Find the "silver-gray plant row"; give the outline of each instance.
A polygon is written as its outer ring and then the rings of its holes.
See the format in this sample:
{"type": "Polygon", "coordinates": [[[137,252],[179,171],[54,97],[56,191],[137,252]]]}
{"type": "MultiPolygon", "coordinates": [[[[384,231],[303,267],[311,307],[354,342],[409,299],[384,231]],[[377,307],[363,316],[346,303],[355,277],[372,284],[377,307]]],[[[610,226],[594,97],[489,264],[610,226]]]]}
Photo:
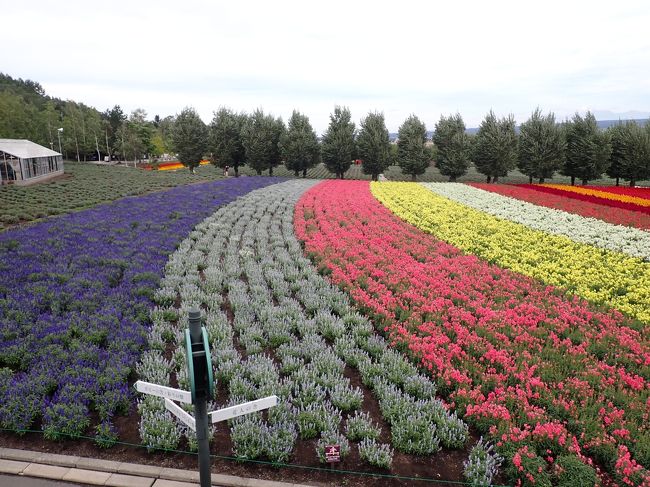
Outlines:
{"type": "MultiPolygon", "coordinates": [[[[256,413],[229,420],[234,455],[244,459],[266,458],[278,462],[289,462],[297,439],[318,439],[314,455],[325,461],[323,449],[328,444],[340,444],[342,457],[356,444],[362,458],[372,465],[390,468],[394,449],[409,454],[432,455],[442,448],[462,448],[468,439],[468,426],[435,397],[436,385],[375,333],[372,324],[352,308],[346,296],[316,272],[294,235],[293,216],[295,203],[315,182],[293,180],[255,191],[224,207],[199,224],[168,261],[156,298],[158,305],[153,311],[149,347],[137,369],[141,379],[188,389],[182,330],[187,326],[188,310],[195,305],[201,308],[209,336],[217,386],[228,391],[228,399],[220,398],[210,406],[214,409],[275,394],[281,403],[264,414],[256,413]],[[391,445],[380,442],[381,428],[361,409],[365,393],[344,374],[346,367],[357,370],[364,385],[371,390],[390,429],[391,445]],[[170,360],[165,359],[165,350],[174,349],[170,360]]],[[[141,442],[151,449],[176,448],[183,435],[194,447],[197,443],[191,432],[174,420],[157,397],[146,397],[139,402],[141,442]]]]}

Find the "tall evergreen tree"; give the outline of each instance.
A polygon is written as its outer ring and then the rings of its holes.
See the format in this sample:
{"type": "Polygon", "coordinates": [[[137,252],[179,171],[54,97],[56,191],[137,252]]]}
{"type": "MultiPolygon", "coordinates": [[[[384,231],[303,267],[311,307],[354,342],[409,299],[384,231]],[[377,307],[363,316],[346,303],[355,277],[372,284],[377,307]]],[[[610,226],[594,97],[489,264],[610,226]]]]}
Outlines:
{"type": "Polygon", "coordinates": [[[306,177],[308,169],[318,164],[320,157],[320,148],[318,142],[317,136],[312,127],[307,116],[300,114],[298,111],[294,110],[288,124],[288,129],[285,131],[280,140],[280,152],[287,169],[294,172],[297,177],[301,172],[303,177],[306,177]]]}
{"type": "Polygon", "coordinates": [[[257,109],[248,119],[242,130],[242,142],[245,149],[246,159],[249,166],[255,170],[258,175],[261,175],[263,170],[268,170],[271,176],[273,172],[273,168],[280,164],[279,140],[285,129],[281,118],[276,119],[270,115],[265,115],[261,109],[257,109]]]}
{"type": "Polygon", "coordinates": [[[417,116],[411,115],[400,127],[398,131],[397,154],[397,163],[401,168],[403,173],[411,175],[414,181],[417,175],[423,174],[429,165],[430,157],[430,153],[425,146],[426,140],[426,127],[424,123],[419,120],[417,116]]]}
{"type": "Polygon", "coordinates": [[[577,112],[571,121],[565,124],[566,142],[566,156],[565,163],[560,172],[564,175],[571,177],[571,185],[575,184],[575,178],[580,179],[584,185],[590,180],[598,179],[607,169],[610,163],[611,147],[608,134],[599,130],[595,117],[590,111],[583,119],[577,112]]]}
{"type": "Polygon", "coordinates": [[[432,139],[436,148],[436,166],[442,175],[449,177],[449,181],[454,181],[465,174],[470,164],[471,154],[471,148],[469,136],[467,135],[465,125],[461,115],[457,113],[448,117],[442,116],[436,125],[432,139]]]}
{"type": "Polygon", "coordinates": [[[390,165],[390,146],[389,133],[385,125],[384,117],[383,113],[371,112],[361,121],[361,126],[357,140],[359,157],[362,159],[362,170],[364,174],[371,174],[373,182],[378,180],[378,176],[390,165]]]}
{"type": "Polygon", "coordinates": [[[608,176],[616,178],[617,186],[620,178],[629,181],[630,186],[634,186],[637,181],[650,178],[650,127],[643,128],[631,120],[611,127],[607,131],[610,138],[612,148],[611,157],[611,164],[607,171],[608,176]]]}
{"type": "Polygon", "coordinates": [[[239,167],[245,163],[245,151],[242,139],[242,132],[247,119],[246,114],[239,114],[234,112],[228,108],[223,107],[214,113],[214,117],[209,127],[210,139],[210,149],[213,154],[213,164],[221,168],[232,167],[237,178],[239,175],[239,167]]]}
{"type": "Polygon", "coordinates": [[[496,183],[499,177],[507,176],[508,172],[516,167],[517,161],[517,136],[515,130],[515,121],[513,116],[504,117],[498,120],[491,109],[481,124],[476,135],[473,158],[476,168],[479,172],[487,176],[487,181],[496,183]]]}
{"type": "Polygon", "coordinates": [[[333,113],[330,116],[330,123],[327,130],[322,139],[322,144],[321,149],[323,162],[329,171],[335,174],[337,178],[344,178],[345,173],[350,167],[357,154],[357,148],[355,139],[356,135],[356,129],[355,125],[351,120],[351,115],[348,108],[336,106],[333,113]]]}
{"type": "Polygon", "coordinates": [[[607,130],[611,145],[610,164],[606,172],[608,176],[616,180],[616,186],[619,186],[622,175],[622,168],[624,156],[625,137],[626,127],[621,121],[618,124],[610,126],[607,130]]]}
{"type": "Polygon", "coordinates": [[[535,177],[542,184],[546,178],[552,178],[554,173],[562,167],[566,143],[561,127],[556,124],[554,113],[543,115],[538,107],[528,120],[520,126],[518,167],[521,172],[529,177],[530,184],[535,177]]]}
{"type": "Polygon", "coordinates": [[[110,154],[121,153],[120,142],[118,135],[122,124],[126,122],[127,118],[119,105],[115,105],[112,109],[106,111],[101,115],[105,122],[104,127],[104,136],[108,146],[107,150],[110,154]]]}
{"type": "Polygon", "coordinates": [[[199,166],[201,160],[207,152],[208,146],[208,131],[206,126],[197,113],[193,108],[187,107],[181,111],[181,112],[176,118],[173,130],[173,139],[174,147],[178,155],[179,161],[193,172],[195,168],[199,166]]]}

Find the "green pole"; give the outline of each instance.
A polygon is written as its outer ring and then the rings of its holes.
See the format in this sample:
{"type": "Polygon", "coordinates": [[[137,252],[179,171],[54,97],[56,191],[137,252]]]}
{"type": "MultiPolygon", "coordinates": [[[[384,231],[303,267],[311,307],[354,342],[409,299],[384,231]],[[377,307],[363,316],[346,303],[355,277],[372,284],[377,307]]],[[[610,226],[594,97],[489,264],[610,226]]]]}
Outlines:
{"type": "Polygon", "coordinates": [[[203,346],[203,337],[201,327],[201,315],[200,310],[196,308],[192,308],[189,312],[189,324],[191,343],[192,356],[188,357],[188,361],[194,361],[194,382],[196,393],[194,407],[196,426],[196,432],[198,444],[198,453],[200,480],[200,487],[211,487],[211,467],[209,443],[209,422],[207,413],[208,377],[207,370],[205,370],[206,356],[203,346]]]}

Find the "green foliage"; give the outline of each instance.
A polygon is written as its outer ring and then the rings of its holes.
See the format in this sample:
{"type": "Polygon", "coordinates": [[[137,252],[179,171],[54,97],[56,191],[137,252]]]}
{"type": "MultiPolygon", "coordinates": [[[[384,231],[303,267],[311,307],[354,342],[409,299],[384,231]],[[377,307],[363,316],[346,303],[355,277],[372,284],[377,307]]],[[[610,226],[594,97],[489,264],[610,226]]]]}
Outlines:
{"type": "Polygon", "coordinates": [[[411,175],[414,181],[417,175],[422,175],[428,166],[430,153],[425,147],[426,137],[426,127],[424,123],[419,120],[417,116],[411,115],[400,127],[398,132],[397,153],[397,163],[405,174],[411,175]]]}
{"type": "Polygon", "coordinates": [[[288,170],[293,171],[296,177],[301,173],[304,178],[307,174],[307,170],[318,164],[320,157],[320,149],[317,137],[309,121],[308,117],[294,110],[288,124],[288,130],[283,133],[280,142],[280,151],[286,167],[288,170]]]}
{"type": "Polygon", "coordinates": [[[383,113],[371,112],[361,122],[361,128],[357,140],[359,157],[362,159],[362,168],[364,173],[371,175],[373,180],[377,180],[379,175],[390,165],[390,148],[389,133],[385,125],[384,117],[383,113]]]}
{"type": "Polygon", "coordinates": [[[583,119],[577,112],[570,122],[565,123],[564,127],[566,139],[566,160],[564,166],[561,170],[562,175],[570,176],[573,184],[576,178],[580,179],[584,185],[590,180],[598,179],[606,171],[610,164],[611,146],[608,134],[599,130],[594,115],[589,111],[583,119]]]}
{"type": "Polygon", "coordinates": [[[606,173],[611,177],[617,179],[621,178],[630,182],[630,186],[634,186],[636,181],[646,179],[650,179],[650,125],[644,129],[635,122],[629,121],[625,123],[620,123],[609,128],[607,132],[611,142],[611,163],[606,173]]]}
{"type": "Polygon", "coordinates": [[[322,139],[322,158],[323,162],[329,171],[335,174],[337,178],[343,178],[350,167],[352,162],[356,158],[357,148],[355,140],[356,132],[355,124],[351,120],[351,114],[348,108],[336,106],[333,114],[330,115],[330,123],[327,130],[322,139]]]}
{"type": "Polygon", "coordinates": [[[210,150],[213,154],[213,163],[220,168],[232,167],[237,177],[239,174],[239,167],[245,163],[245,151],[242,140],[242,131],[247,119],[247,115],[234,112],[228,108],[222,107],[214,114],[214,117],[209,127],[210,137],[210,150]]]}
{"type": "Polygon", "coordinates": [[[481,124],[477,133],[474,144],[473,159],[477,170],[488,177],[488,181],[497,182],[499,177],[507,176],[508,172],[514,169],[517,163],[517,137],[515,131],[515,121],[513,116],[503,117],[499,121],[491,110],[481,124]]]}
{"type": "Polygon", "coordinates": [[[554,173],[562,167],[566,142],[561,127],[556,124],[553,112],[544,117],[538,107],[526,122],[522,124],[520,128],[518,169],[524,174],[528,175],[531,183],[534,177],[541,182],[548,178],[552,178],[554,173]]]}
{"type": "Polygon", "coordinates": [[[466,129],[462,116],[458,114],[447,117],[441,116],[440,121],[436,124],[434,133],[432,139],[438,152],[435,158],[437,167],[442,175],[449,177],[449,181],[454,181],[459,177],[465,175],[470,164],[471,147],[469,137],[466,133],[466,129]]]}
{"type": "Polygon", "coordinates": [[[101,448],[109,448],[115,445],[119,437],[117,431],[115,427],[110,420],[105,420],[96,426],[95,431],[95,435],[94,440],[96,445],[101,448]]]}
{"type": "Polygon", "coordinates": [[[246,156],[247,163],[260,176],[264,170],[269,170],[269,175],[273,175],[273,168],[280,164],[280,159],[279,142],[285,128],[281,118],[275,118],[270,115],[265,115],[261,109],[258,109],[249,117],[242,130],[242,141],[246,156]]]}
{"type": "Polygon", "coordinates": [[[555,485],[559,487],[595,487],[597,478],[595,470],[582,462],[574,455],[569,455],[565,456],[561,456],[556,459],[555,465],[556,481],[555,485]]]}
{"type": "Polygon", "coordinates": [[[513,483],[516,482],[523,487],[552,487],[551,477],[547,469],[547,464],[543,458],[531,452],[525,452],[519,453],[516,460],[511,459],[506,465],[505,472],[507,476],[513,483]]]}
{"type": "Polygon", "coordinates": [[[194,172],[194,168],[199,166],[201,160],[207,151],[208,143],[208,135],[207,128],[197,113],[193,108],[187,107],[176,117],[173,132],[173,142],[180,162],[194,172]]]}

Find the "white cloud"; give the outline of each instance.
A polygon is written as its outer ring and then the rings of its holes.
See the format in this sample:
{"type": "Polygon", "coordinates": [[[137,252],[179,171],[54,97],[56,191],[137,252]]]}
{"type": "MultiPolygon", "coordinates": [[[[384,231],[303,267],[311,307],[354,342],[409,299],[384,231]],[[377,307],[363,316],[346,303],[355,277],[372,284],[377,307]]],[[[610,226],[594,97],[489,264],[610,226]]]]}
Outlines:
{"type": "Polygon", "coordinates": [[[579,109],[622,111],[649,109],[650,91],[650,7],[645,1],[564,1],[528,2],[500,1],[430,2],[407,0],[399,2],[338,0],[320,3],[300,1],[117,1],[103,3],[74,0],[62,2],[0,0],[5,29],[1,50],[5,73],[39,81],[51,95],[83,101],[102,110],[118,103],[128,111],[141,106],[150,114],[171,115],[187,105],[195,106],[207,121],[221,104],[245,111],[259,107],[287,118],[294,107],[309,115],[315,128],[323,131],[334,103],[349,105],[358,120],[372,109],[384,110],[389,128],[394,131],[409,113],[417,113],[431,129],[441,113],[460,111],[469,125],[477,125],[490,107],[500,114],[514,113],[521,120],[538,105],[563,117],[579,109]]]}

